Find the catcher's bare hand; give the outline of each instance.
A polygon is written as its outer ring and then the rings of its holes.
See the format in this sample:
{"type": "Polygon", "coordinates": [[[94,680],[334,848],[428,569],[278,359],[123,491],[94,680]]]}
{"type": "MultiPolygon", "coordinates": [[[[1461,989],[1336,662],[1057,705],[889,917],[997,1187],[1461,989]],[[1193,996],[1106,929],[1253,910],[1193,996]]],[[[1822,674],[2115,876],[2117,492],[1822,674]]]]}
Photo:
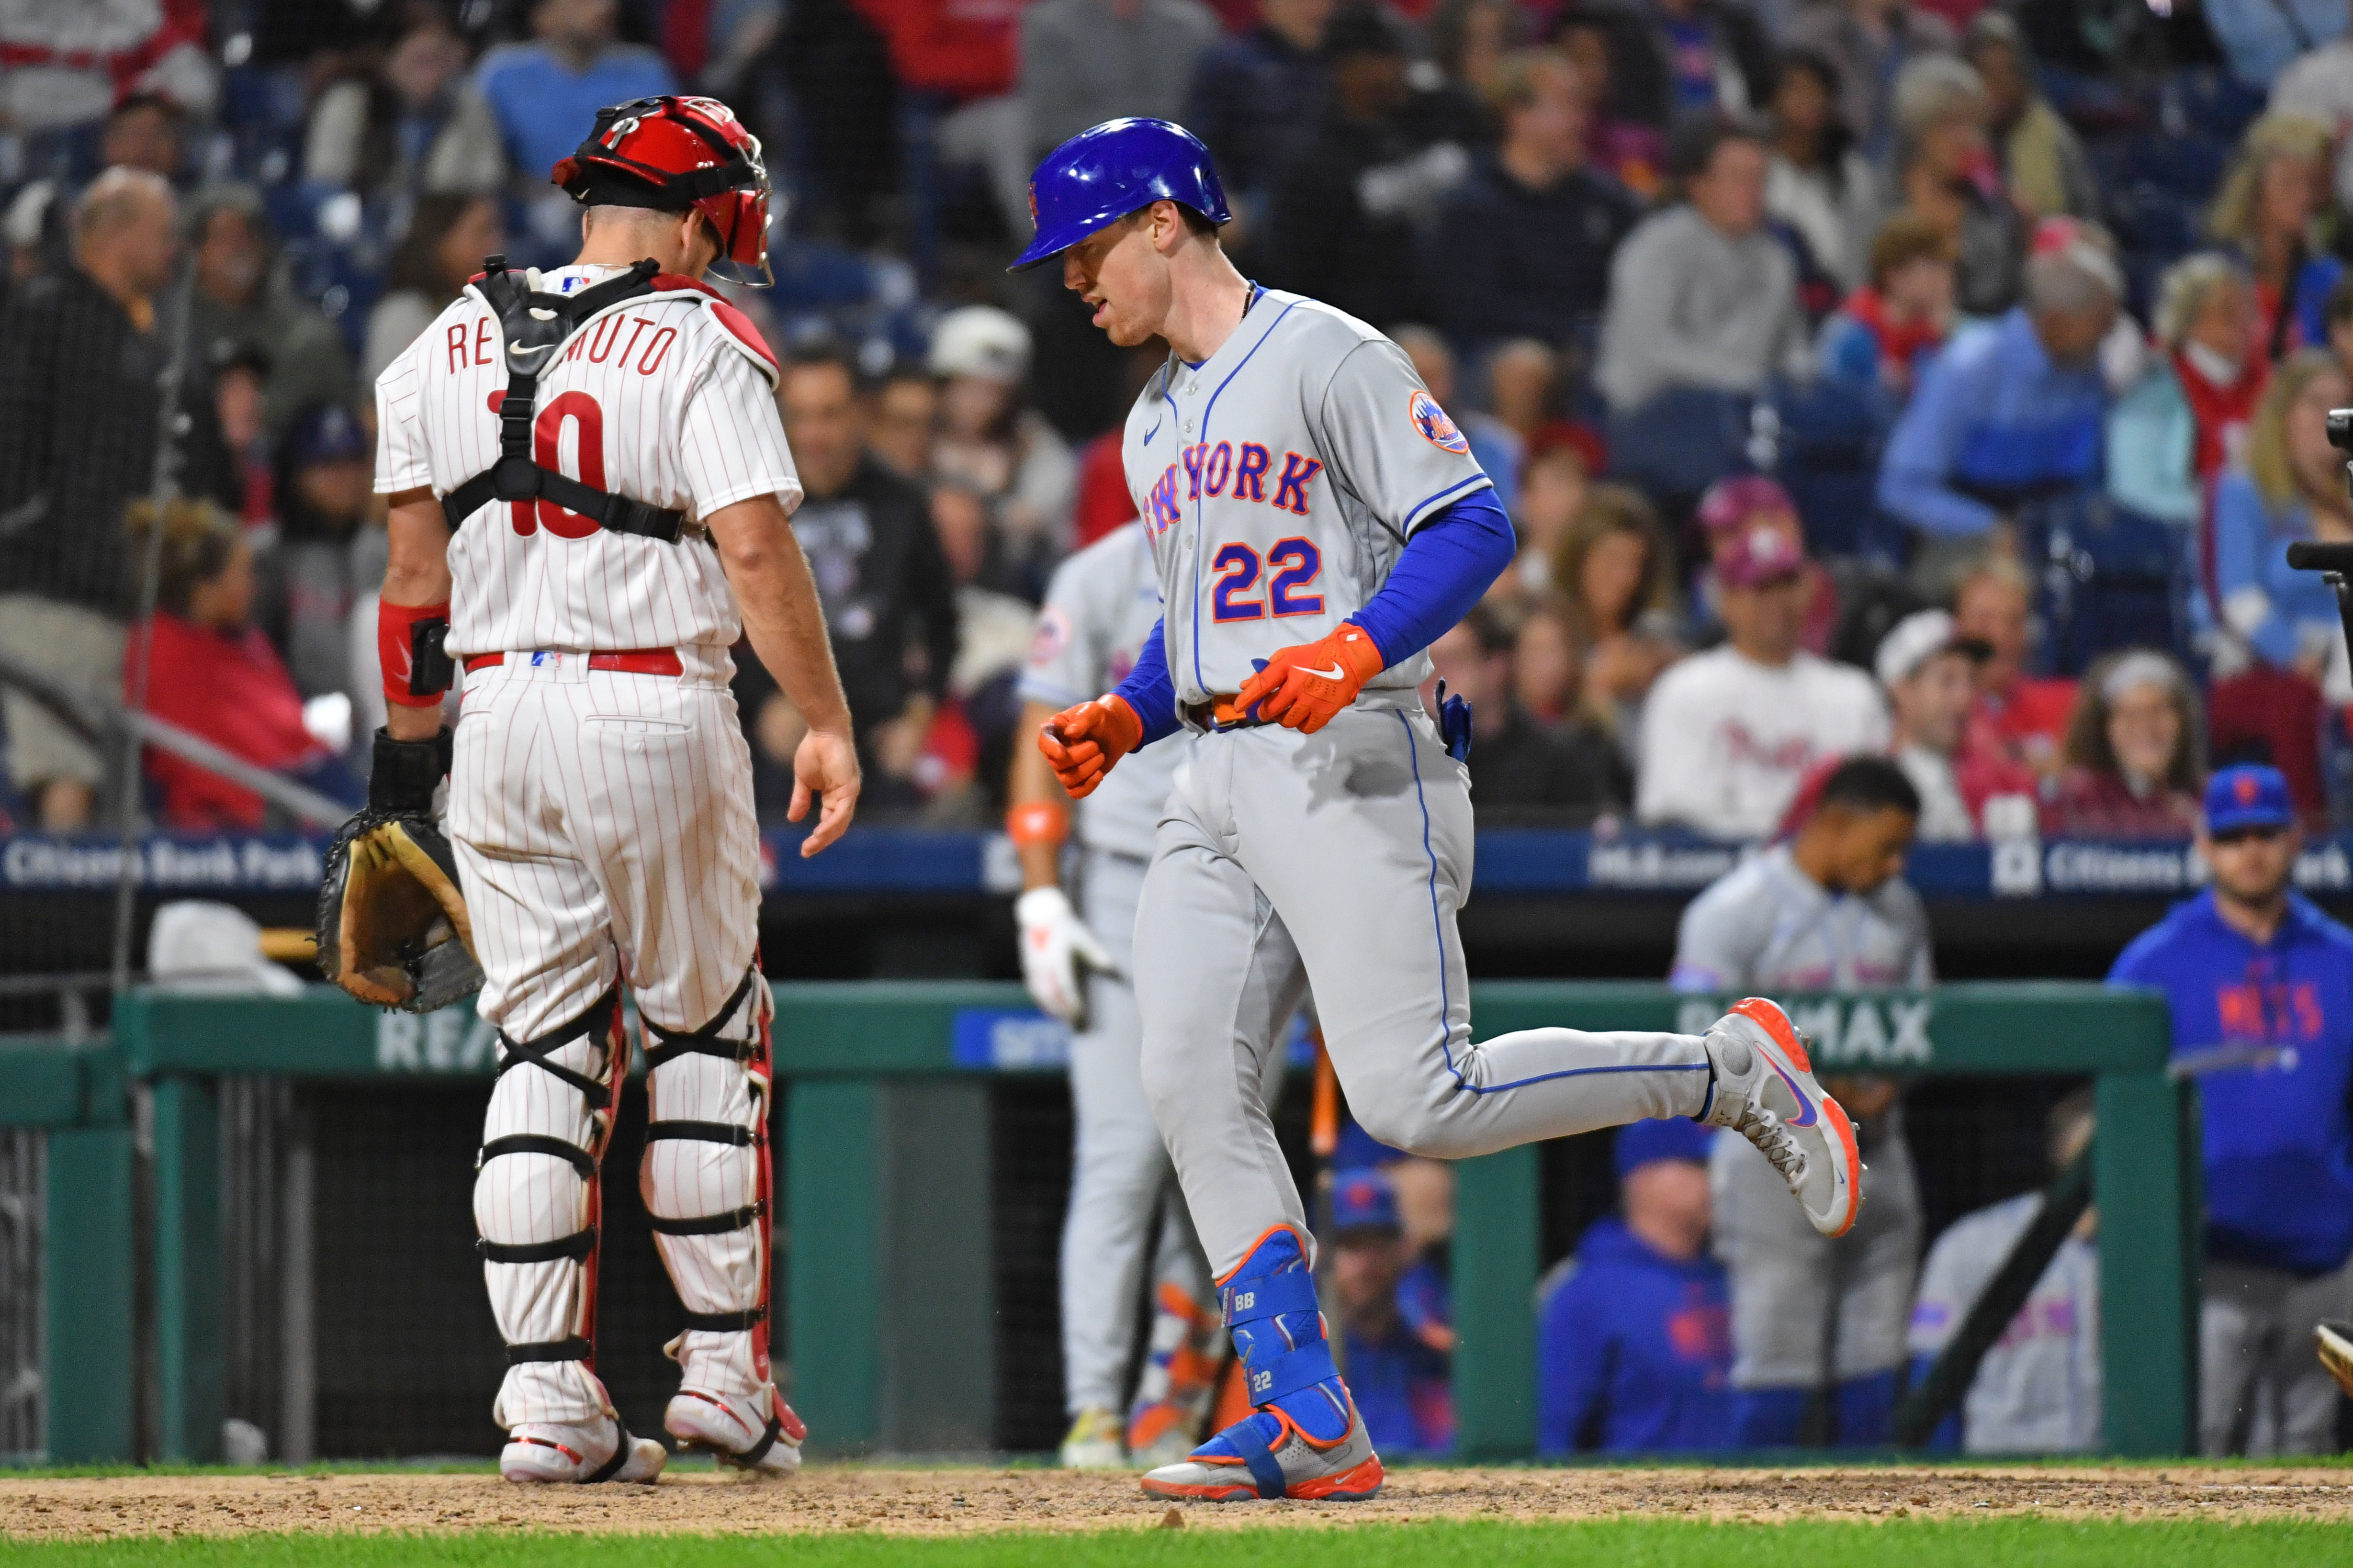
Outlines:
{"type": "Polygon", "coordinates": [[[801,739],[794,756],[795,786],[786,816],[789,821],[799,823],[807,815],[813,795],[821,801],[818,824],[799,847],[803,858],[818,854],[839,838],[851,823],[862,782],[855,744],[848,734],[833,730],[812,729],[801,739]]]}

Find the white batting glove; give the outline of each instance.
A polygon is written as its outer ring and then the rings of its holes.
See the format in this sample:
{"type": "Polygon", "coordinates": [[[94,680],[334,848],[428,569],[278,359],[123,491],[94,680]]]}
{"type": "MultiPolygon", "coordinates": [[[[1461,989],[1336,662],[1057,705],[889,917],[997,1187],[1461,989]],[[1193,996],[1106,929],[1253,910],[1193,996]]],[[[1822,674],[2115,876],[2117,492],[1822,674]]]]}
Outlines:
{"type": "Polygon", "coordinates": [[[1026,890],[1016,901],[1015,912],[1019,924],[1019,950],[1025,986],[1040,1009],[1081,1030],[1086,1026],[1083,976],[1085,970],[1115,971],[1116,966],[1098,937],[1081,920],[1064,892],[1060,888],[1043,887],[1026,890]]]}

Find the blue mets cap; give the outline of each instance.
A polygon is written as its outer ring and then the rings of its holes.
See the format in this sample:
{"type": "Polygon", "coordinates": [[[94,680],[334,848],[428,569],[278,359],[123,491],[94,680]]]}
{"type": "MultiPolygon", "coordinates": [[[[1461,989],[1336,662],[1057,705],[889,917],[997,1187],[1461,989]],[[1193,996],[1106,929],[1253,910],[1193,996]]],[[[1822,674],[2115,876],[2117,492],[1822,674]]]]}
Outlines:
{"type": "Polygon", "coordinates": [[[1332,1224],[1335,1231],[1369,1228],[1398,1229],[1400,1225],[1394,1187],[1386,1173],[1373,1166],[1338,1172],[1334,1181],[1332,1224]]]}
{"type": "Polygon", "coordinates": [[[1706,1164],[1715,1133],[1712,1129],[1682,1117],[1641,1120],[1620,1127],[1615,1144],[1616,1173],[1621,1179],[1641,1166],[1664,1160],[1679,1160],[1706,1164]]]}
{"type": "Polygon", "coordinates": [[[2276,829],[2294,826],[2296,815],[2284,776],[2277,768],[2258,764],[2239,764],[2220,770],[2210,779],[2203,802],[2208,833],[2219,835],[2251,829],[2276,829]]]}
{"type": "Polygon", "coordinates": [[[1218,226],[1230,221],[1230,214],[1208,150],[1195,135],[1169,121],[1125,117],[1101,123],[1063,142],[1037,166],[1029,191],[1036,237],[1008,270],[1020,270],[1044,262],[1107,225],[1162,199],[1182,203],[1218,226]]]}

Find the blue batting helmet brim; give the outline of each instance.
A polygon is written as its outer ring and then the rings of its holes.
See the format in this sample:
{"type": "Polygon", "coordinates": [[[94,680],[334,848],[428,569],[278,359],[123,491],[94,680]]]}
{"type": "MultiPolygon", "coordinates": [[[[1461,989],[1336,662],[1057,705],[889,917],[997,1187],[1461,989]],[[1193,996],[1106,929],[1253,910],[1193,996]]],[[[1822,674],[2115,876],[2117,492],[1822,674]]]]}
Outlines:
{"type": "Polygon", "coordinates": [[[1103,122],[1063,142],[1039,164],[1029,186],[1035,237],[1008,270],[1018,271],[1044,263],[1103,227],[1162,199],[1177,202],[1221,226],[1231,216],[1207,147],[1183,127],[1163,120],[1131,118],[1103,122]]]}

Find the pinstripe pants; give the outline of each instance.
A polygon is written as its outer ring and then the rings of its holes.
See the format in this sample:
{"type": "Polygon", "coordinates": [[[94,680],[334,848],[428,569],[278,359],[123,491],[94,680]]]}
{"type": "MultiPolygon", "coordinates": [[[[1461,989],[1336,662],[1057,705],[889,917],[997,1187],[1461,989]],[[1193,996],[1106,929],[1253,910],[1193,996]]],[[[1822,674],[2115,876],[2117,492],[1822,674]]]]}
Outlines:
{"type": "Polygon", "coordinates": [[[1699,1114],[1712,1081],[1702,1040],[1692,1036],[1537,1028],[1471,1044],[1467,972],[1455,920],[1472,879],[1472,823],[1467,767],[1451,757],[1415,693],[1396,708],[1364,700],[1313,736],[1271,725],[1203,735],[1191,745],[1165,810],[1136,920],[1134,976],[1142,1021],[1144,1080],[1212,1270],[1228,1276],[1270,1228],[1289,1224],[1305,1235],[1305,1214],[1260,1092],[1275,1061],[1278,1030],[1311,984],[1329,1054],[1353,1114],[1373,1137],[1414,1153],[1458,1159],[1646,1118],[1699,1114]]]}
{"type": "MultiPolygon", "coordinates": [[[[685,678],[586,670],[582,655],[520,656],[470,676],[456,735],[448,817],[485,980],[477,1008],[512,1043],[557,1034],[625,982],[647,1021],[680,1032],[703,1029],[728,1002],[755,959],[759,858],[749,758],[721,658],[701,649],[685,678]]],[[[481,1161],[474,1201],[482,1239],[503,1247],[557,1241],[596,1225],[598,1187],[557,1153],[512,1152],[481,1161]]],[[[765,1147],[688,1137],[650,1141],[638,1174],[643,1200],[657,1220],[725,1215],[765,1200],[765,1147]]],[[[483,1265],[495,1317],[511,1347],[594,1337],[594,1257],[483,1265]]],[[[765,1300],[769,1224],[765,1215],[740,1228],[656,1239],[688,1312],[750,1311],[765,1300]]],[[[649,1080],[649,1118],[760,1130],[770,1102],[764,1055],[744,1061],[692,1053],[664,1061],[649,1080]]],[[[558,1139],[600,1156],[612,1111],[559,1077],[512,1059],[501,1074],[485,1119],[484,1142],[520,1134],[558,1139]]],[[[510,1366],[493,1411],[500,1424],[589,1421],[609,1407],[589,1362],[526,1359],[510,1366]]],[[[733,1395],[769,1381],[765,1331],[689,1330],[669,1345],[688,1386],[733,1395]]],[[[548,1054],[550,1063],[616,1087],[626,1060],[617,1028],[610,1039],[582,1037],[548,1054]]],[[[717,1032],[729,1041],[763,1039],[772,1003],[757,982],[717,1032]]]]}

